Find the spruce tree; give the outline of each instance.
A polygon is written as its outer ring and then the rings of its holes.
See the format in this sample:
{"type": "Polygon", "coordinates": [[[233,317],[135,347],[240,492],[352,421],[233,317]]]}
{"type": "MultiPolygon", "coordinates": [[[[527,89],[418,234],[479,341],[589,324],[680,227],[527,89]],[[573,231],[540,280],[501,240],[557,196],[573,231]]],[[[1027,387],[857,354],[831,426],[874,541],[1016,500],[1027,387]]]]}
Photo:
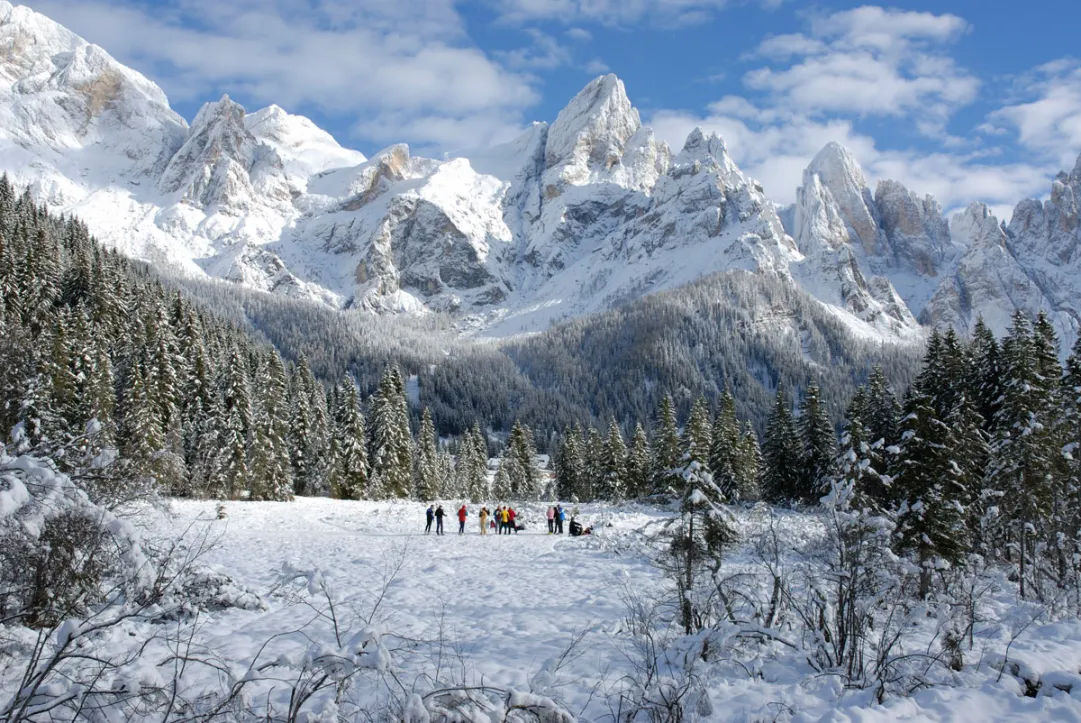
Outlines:
{"type": "Polygon", "coordinates": [[[679,473],[681,467],[682,451],[677,419],[674,404],[671,396],[667,395],[661,401],[657,415],[657,422],[652,443],[653,453],[652,475],[653,481],[652,489],[654,494],[666,494],[673,493],[680,488],[679,473]]]}
{"type": "Polygon", "coordinates": [[[912,552],[921,571],[920,596],[927,596],[931,591],[932,573],[944,563],[956,564],[962,560],[969,547],[969,534],[963,502],[967,497],[963,477],[951,459],[953,443],[951,432],[945,421],[937,417],[931,397],[913,387],[906,402],[901,430],[902,444],[898,454],[894,457],[891,475],[895,493],[899,503],[894,514],[899,541],[898,550],[912,552]]]}
{"type": "Polygon", "coordinates": [[[782,388],[778,387],[773,410],[768,423],[762,448],[763,466],[761,484],[763,497],[767,500],[775,503],[796,501],[801,498],[801,464],[802,450],[800,441],[792,415],[790,403],[782,388]]]}
{"type": "Polygon", "coordinates": [[[532,432],[528,427],[520,422],[515,422],[508,439],[508,450],[506,456],[514,460],[515,464],[510,467],[511,481],[511,498],[517,500],[535,500],[541,492],[540,486],[541,476],[536,461],[536,452],[532,432]]]}
{"type": "Polygon", "coordinates": [[[743,437],[736,414],[734,397],[727,391],[721,396],[720,409],[713,425],[709,464],[715,482],[729,500],[737,500],[741,498],[740,468],[745,451],[743,447],[743,437]]]}
{"type": "Polygon", "coordinates": [[[260,367],[254,388],[259,398],[254,424],[254,442],[252,450],[250,493],[251,499],[258,500],[287,501],[292,499],[293,493],[292,468],[288,446],[288,403],[286,374],[283,362],[276,351],[271,350],[266,355],[260,367]]]}
{"type": "Polygon", "coordinates": [[[1049,530],[1056,495],[1060,489],[1054,474],[1061,456],[1054,422],[1057,386],[1040,373],[1043,360],[1039,348],[1047,343],[1037,338],[1024,312],[1018,310],[1013,317],[1010,331],[1002,346],[1002,395],[992,443],[987,488],[1001,498],[1008,534],[1016,541],[1019,588],[1022,597],[1026,597],[1035,579],[1033,566],[1040,531],[1049,530]]]}
{"type": "Polygon", "coordinates": [[[652,455],[648,439],[642,424],[638,423],[635,428],[626,464],[627,494],[628,498],[637,498],[649,494],[650,490],[652,462],[652,455]]]}
{"type": "Polygon", "coordinates": [[[822,400],[818,385],[812,381],[805,390],[799,422],[800,433],[802,445],[800,490],[796,498],[805,503],[815,502],[828,491],[828,479],[831,466],[836,456],[836,435],[822,400]]]}
{"type": "Polygon", "coordinates": [[[694,403],[684,429],[682,446],[683,452],[682,459],[685,466],[687,461],[696,461],[704,470],[709,471],[709,461],[712,442],[712,424],[707,406],[703,398],[699,398],[694,403]]]}
{"type": "Polygon", "coordinates": [[[384,373],[373,401],[373,420],[372,459],[373,477],[381,494],[391,498],[403,498],[409,495],[412,473],[411,436],[408,424],[408,409],[402,377],[397,368],[391,367],[384,373]]]}
{"type": "Polygon", "coordinates": [[[602,499],[614,502],[621,502],[626,498],[628,485],[627,478],[627,449],[617,422],[613,417],[609,424],[608,433],[604,445],[601,463],[603,474],[598,496],[602,499]]]}
{"type": "Polygon", "coordinates": [[[585,473],[582,445],[582,431],[579,426],[565,431],[556,461],[556,471],[557,483],[556,494],[558,499],[564,501],[576,501],[581,499],[580,491],[585,473]]]}
{"type": "Polygon", "coordinates": [[[424,408],[421,427],[417,443],[417,451],[414,461],[414,477],[413,498],[419,501],[429,501],[436,499],[439,486],[439,468],[438,449],[434,425],[429,408],[424,408]]]}
{"type": "Polygon", "coordinates": [[[338,499],[362,500],[369,492],[369,474],[367,452],[367,433],[365,420],[360,407],[359,391],[353,378],[347,376],[338,387],[334,404],[333,460],[334,466],[330,482],[331,493],[338,499]]]}

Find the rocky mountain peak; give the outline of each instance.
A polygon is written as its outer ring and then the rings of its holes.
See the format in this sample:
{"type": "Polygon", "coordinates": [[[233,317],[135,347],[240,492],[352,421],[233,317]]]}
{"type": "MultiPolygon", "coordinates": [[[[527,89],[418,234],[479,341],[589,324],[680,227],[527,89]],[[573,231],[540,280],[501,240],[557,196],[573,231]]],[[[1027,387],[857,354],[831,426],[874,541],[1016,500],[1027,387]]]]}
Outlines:
{"type": "Polygon", "coordinates": [[[838,214],[847,227],[850,242],[859,243],[867,254],[874,255],[882,252],[878,221],[874,211],[874,201],[861,166],[848,148],[836,142],[829,142],[812,160],[804,175],[804,186],[808,185],[810,175],[818,176],[822,185],[831,195],[838,214]]]}
{"type": "Polygon", "coordinates": [[[291,193],[285,178],[282,161],[273,148],[257,140],[244,125],[245,111],[226,94],[218,101],[205,104],[196,115],[185,142],[169,162],[159,182],[160,190],[170,194],[180,193],[184,201],[201,208],[235,214],[259,205],[280,206],[290,201],[291,193]]]}
{"type": "Polygon", "coordinates": [[[595,79],[585,86],[558,115],[548,131],[545,153],[546,184],[557,185],[561,182],[576,184],[586,183],[611,170],[621,162],[627,142],[642,127],[638,111],[631,105],[623,83],[614,75],[609,74],[595,79]]]}
{"type": "Polygon", "coordinates": [[[318,127],[315,123],[306,117],[290,114],[276,104],[246,115],[243,120],[245,127],[254,138],[274,149],[282,160],[286,172],[296,185],[304,187],[311,176],[338,168],[355,167],[365,162],[366,158],[362,153],[342,147],[331,134],[318,127]]]}

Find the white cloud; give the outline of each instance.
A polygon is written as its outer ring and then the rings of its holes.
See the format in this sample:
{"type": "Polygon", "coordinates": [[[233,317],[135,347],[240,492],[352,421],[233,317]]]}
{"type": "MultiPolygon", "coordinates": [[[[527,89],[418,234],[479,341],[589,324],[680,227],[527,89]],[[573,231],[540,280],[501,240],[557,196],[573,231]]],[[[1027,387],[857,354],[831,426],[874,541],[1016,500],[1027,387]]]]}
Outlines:
{"type": "MultiPolygon", "coordinates": [[[[488,0],[505,22],[516,23],[544,20],[568,23],[595,23],[611,26],[629,26],[645,20],[665,26],[674,27],[682,26],[707,19],[717,11],[729,5],[729,0],[488,0]]],[[[763,5],[776,6],[776,0],[764,0],[763,5]]]]}
{"type": "Polygon", "coordinates": [[[1072,168],[1081,150],[1081,60],[1064,59],[1043,65],[1016,80],[1017,96],[1007,105],[991,114],[980,130],[992,135],[1016,133],[1018,141],[1024,148],[1053,160],[1062,168],[1072,168]]]}
{"type": "Polygon", "coordinates": [[[257,0],[173,0],[163,7],[151,10],[131,0],[30,0],[36,8],[159,81],[172,99],[205,100],[225,91],[263,103],[276,103],[294,110],[313,105],[329,113],[360,119],[357,128],[376,128],[407,115],[418,135],[397,140],[457,147],[482,143],[492,131],[492,119],[498,119],[504,130],[521,125],[521,111],[538,101],[534,77],[521,71],[532,63],[551,62],[541,53],[524,53],[517,68],[508,67],[479,50],[468,38],[451,0],[358,0],[280,0],[272,4],[257,0]]]}
{"type": "Polygon", "coordinates": [[[570,63],[572,55],[569,49],[561,44],[553,37],[535,28],[528,28],[523,31],[532,39],[531,46],[508,51],[495,53],[497,57],[509,68],[516,70],[551,70],[570,63]]]}
{"type": "Polygon", "coordinates": [[[769,37],[758,46],[757,55],[775,64],[753,69],[743,77],[748,88],[765,93],[772,103],[815,115],[844,113],[862,116],[916,117],[915,127],[926,136],[945,137],[945,125],[957,109],[975,100],[980,86],[979,80],[954,62],[940,47],[966,31],[968,26],[959,16],[892,10],[869,6],[812,19],[810,34],[791,34],[769,37]]]}
{"type": "Polygon", "coordinates": [[[608,73],[610,70],[609,66],[600,59],[595,58],[587,62],[583,68],[585,72],[590,75],[598,75],[608,73]]]}
{"type": "Polygon", "coordinates": [[[585,42],[592,40],[592,33],[585,29],[577,27],[572,27],[567,30],[565,34],[571,39],[576,41],[585,42]]]}

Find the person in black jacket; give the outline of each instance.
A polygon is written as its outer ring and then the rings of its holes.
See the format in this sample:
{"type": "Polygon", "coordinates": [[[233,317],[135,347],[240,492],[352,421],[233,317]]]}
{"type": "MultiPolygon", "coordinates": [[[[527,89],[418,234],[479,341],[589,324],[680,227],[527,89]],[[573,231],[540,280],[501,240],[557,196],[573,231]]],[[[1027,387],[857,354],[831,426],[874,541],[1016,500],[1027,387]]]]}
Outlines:
{"type": "Polygon", "coordinates": [[[443,519],[445,515],[444,511],[441,505],[436,508],[434,514],[436,521],[436,535],[444,535],[443,524],[443,519]]]}

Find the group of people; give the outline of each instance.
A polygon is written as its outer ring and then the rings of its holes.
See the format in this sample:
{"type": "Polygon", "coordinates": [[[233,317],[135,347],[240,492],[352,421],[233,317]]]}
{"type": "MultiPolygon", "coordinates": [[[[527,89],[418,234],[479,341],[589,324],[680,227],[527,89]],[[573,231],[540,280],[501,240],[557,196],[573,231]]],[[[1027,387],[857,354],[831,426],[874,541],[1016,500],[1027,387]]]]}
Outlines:
{"type": "MultiPolygon", "coordinates": [[[[480,535],[487,535],[490,530],[496,530],[496,534],[505,534],[516,533],[525,528],[517,512],[509,506],[498,506],[494,512],[490,512],[487,507],[482,507],[479,513],[480,535]]],[[[560,504],[548,508],[547,512],[548,534],[563,534],[566,513],[560,504]]],[[[431,534],[433,521],[437,524],[435,534],[444,535],[443,520],[446,514],[441,505],[429,505],[426,511],[426,521],[425,534],[431,534]]],[[[591,535],[592,527],[584,528],[572,517],[569,527],[570,536],[591,535]]],[[[465,527],[468,514],[467,506],[463,503],[456,513],[459,523],[458,535],[465,535],[465,527]]]]}

